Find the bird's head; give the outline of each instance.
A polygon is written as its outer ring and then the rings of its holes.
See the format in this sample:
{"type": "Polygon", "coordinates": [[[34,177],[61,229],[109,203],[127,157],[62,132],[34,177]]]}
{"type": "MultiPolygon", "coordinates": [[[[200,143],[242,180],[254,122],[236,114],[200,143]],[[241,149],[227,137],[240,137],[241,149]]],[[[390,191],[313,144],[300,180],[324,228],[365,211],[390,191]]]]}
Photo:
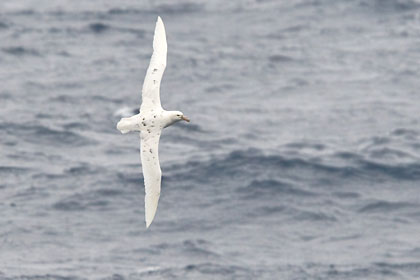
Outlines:
{"type": "Polygon", "coordinates": [[[182,112],[178,111],[173,111],[171,116],[173,121],[175,122],[178,121],[183,120],[187,122],[190,122],[189,118],[186,117],[182,112]]]}

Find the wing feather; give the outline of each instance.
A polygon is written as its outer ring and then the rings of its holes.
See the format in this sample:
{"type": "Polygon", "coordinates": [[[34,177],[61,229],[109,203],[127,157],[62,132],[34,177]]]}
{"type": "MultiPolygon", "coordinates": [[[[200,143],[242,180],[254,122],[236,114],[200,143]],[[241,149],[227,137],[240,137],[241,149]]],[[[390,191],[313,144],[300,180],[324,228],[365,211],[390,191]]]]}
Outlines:
{"type": "Polygon", "coordinates": [[[145,213],[146,227],[148,228],[152,222],[154,218],[157,208],[160,195],[161,185],[161,171],[158,154],[158,148],[160,136],[160,132],[156,131],[150,133],[146,131],[140,133],[141,141],[141,158],[143,174],[144,178],[145,190],[145,213]]]}
{"type": "Polygon", "coordinates": [[[161,108],[160,95],[160,85],[164,71],[165,71],[167,59],[167,45],[165,28],[163,23],[160,17],[158,17],[156,24],[153,43],[153,53],[151,59],[145,78],[143,85],[142,92],[142,103],[139,111],[144,111],[153,109],[157,108],[161,108]]]}

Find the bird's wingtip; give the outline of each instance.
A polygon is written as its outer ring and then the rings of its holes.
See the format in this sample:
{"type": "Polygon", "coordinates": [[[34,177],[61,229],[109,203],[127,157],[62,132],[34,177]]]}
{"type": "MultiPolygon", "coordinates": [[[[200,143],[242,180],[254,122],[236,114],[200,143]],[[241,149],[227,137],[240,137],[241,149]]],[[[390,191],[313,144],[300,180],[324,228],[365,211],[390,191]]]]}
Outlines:
{"type": "Polygon", "coordinates": [[[150,227],[151,221],[147,221],[146,219],[146,229],[148,229],[150,227]]]}
{"type": "Polygon", "coordinates": [[[162,22],[162,20],[160,16],[159,17],[158,15],[157,22],[162,22]]]}

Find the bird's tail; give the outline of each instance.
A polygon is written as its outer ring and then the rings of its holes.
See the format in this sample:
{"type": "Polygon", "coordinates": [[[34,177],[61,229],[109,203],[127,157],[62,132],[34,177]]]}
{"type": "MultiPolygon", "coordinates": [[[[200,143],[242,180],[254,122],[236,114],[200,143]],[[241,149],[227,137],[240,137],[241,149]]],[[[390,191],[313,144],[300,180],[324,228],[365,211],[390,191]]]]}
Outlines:
{"type": "Polygon", "coordinates": [[[132,118],[122,118],[117,124],[117,129],[123,134],[125,134],[133,130],[134,130],[133,123],[133,122],[132,118]]]}

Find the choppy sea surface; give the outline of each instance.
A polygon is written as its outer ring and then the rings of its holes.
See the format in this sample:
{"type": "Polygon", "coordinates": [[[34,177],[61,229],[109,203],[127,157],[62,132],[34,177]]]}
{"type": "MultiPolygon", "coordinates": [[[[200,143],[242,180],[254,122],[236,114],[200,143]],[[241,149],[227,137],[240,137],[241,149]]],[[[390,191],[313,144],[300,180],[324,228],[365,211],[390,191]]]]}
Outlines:
{"type": "Polygon", "coordinates": [[[408,0],[209,1],[59,0],[1,0],[0,8],[0,279],[67,279],[365,279],[420,279],[420,2],[408,0]],[[137,134],[121,135],[115,126],[121,116],[132,115],[141,102],[140,91],[151,54],[154,25],[159,14],[164,20],[168,38],[168,64],[161,87],[162,104],[166,109],[181,110],[193,121],[189,124],[179,123],[165,130],[160,143],[160,157],[163,174],[162,193],[157,214],[150,229],[146,231],[144,220],[144,190],[137,134]]]}

